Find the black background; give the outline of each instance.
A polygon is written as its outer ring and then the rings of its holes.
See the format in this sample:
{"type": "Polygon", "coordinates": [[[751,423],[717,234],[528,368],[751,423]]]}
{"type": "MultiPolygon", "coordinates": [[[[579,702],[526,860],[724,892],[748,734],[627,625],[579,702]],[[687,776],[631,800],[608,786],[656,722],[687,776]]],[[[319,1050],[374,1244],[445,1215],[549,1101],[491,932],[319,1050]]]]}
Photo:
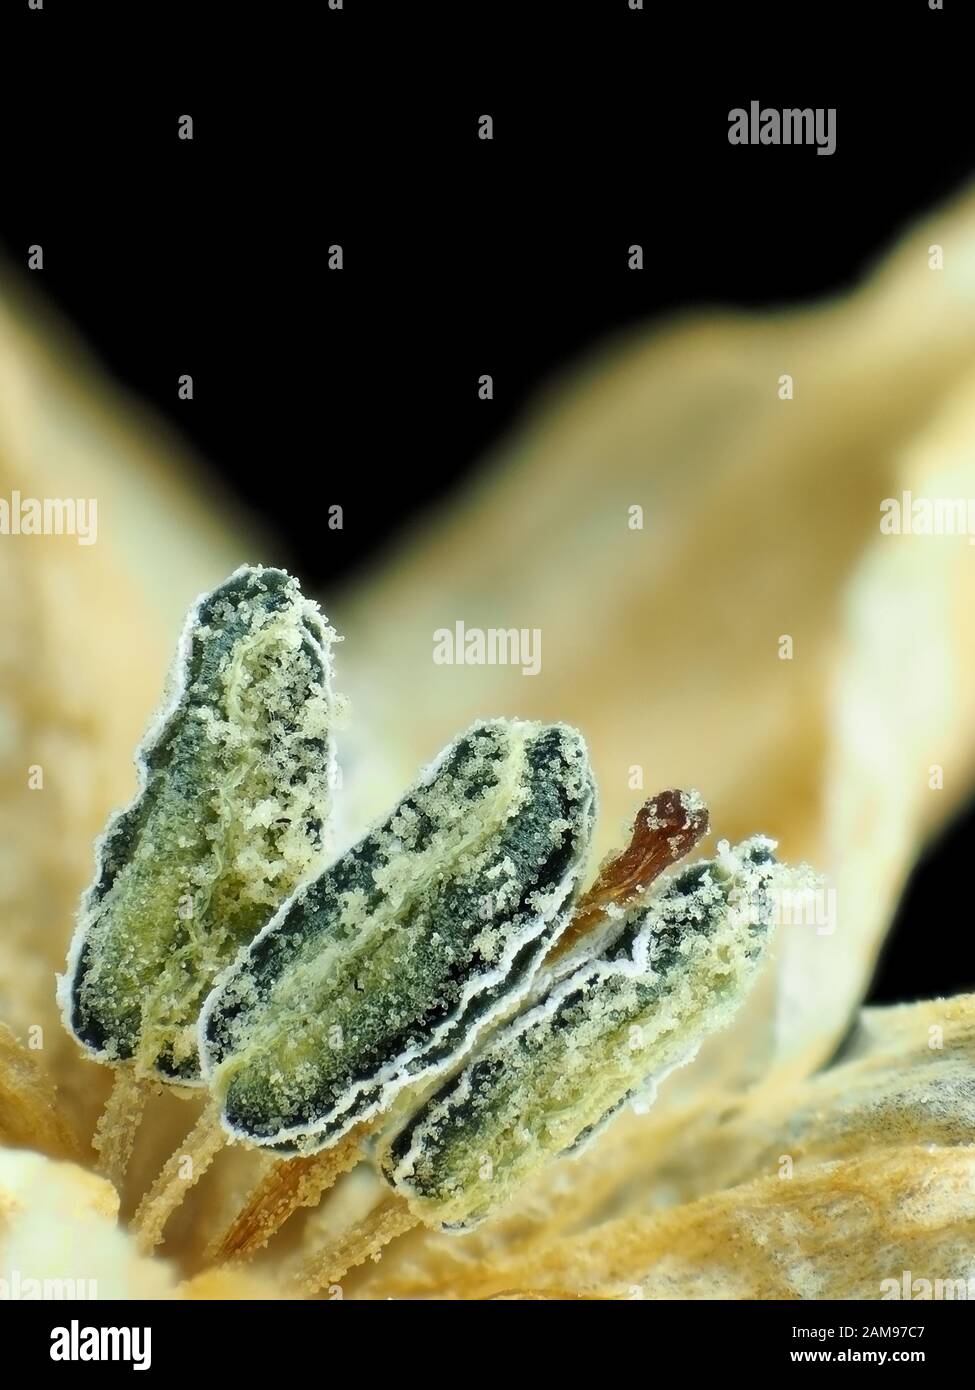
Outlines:
{"type": "MultiPolygon", "coordinates": [[[[604,336],[677,308],[714,304],[765,306],[808,300],[853,284],[907,222],[961,185],[972,166],[971,74],[954,67],[972,49],[962,1],[868,4],[807,3],[627,8],[625,0],[475,5],[348,0],[340,13],[318,4],[238,5],[142,0],[138,5],[47,0],[41,13],[7,0],[3,17],[1,248],[18,265],[32,242],[44,245],[43,287],[117,377],[155,407],[283,538],[291,562],[316,586],[348,577],[432,500],[459,488],[550,378],[604,336]],[[726,113],[755,99],[768,106],[835,106],[837,153],[729,146],[726,113]],[[321,543],[321,510],[342,503],[346,528],[321,543]],[[476,139],[477,117],[488,111],[496,123],[493,143],[476,139]],[[344,245],[344,273],[326,272],[326,247],[344,245]],[[627,271],[629,243],[644,245],[645,272],[627,271]],[[194,375],[195,400],[177,400],[177,377],[194,375]],[[477,377],[494,375],[495,400],[477,400],[477,377]],[[194,141],[175,138],[179,115],[194,116],[194,141]]],[[[965,880],[975,822],[966,814],[915,876],[872,993],[878,1002],[975,987],[965,880]]]]}
{"type": "MultiPolygon", "coordinates": [[[[892,1354],[923,1355],[925,1368],[945,1375],[968,1353],[969,1313],[950,1300],[862,1306],[848,1300],[681,1302],[585,1300],[571,1302],[573,1324],[610,1337],[680,1343],[685,1364],[695,1372],[721,1376],[736,1360],[784,1373],[793,1365],[792,1355],[887,1353],[887,1363],[877,1374],[901,1371],[891,1360],[892,1354]],[[826,1340],[802,1335],[809,1328],[828,1331],[826,1340]]],[[[227,1376],[228,1357],[235,1366],[245,1354],[248,1371],[261,1383],[282,1377],[282,1348],[305,1347],[309,1338],[308,1304],[301,1301],[262,1302],[260,1306],[230,1301],[116,1302],[100,1299],[97,1304],[24,1302],[16,1309],[19,1362],[26,1375],[51,1370],[52,1331],[77,1319],[80,1326],[150,1327],[152,1362],[142,1377],[171,1385],[185,1378],[188,1356],[198,1377],[227,1376]]],[[[444,1364],[464,1365],[475,1338],[483,1339],[486,1326],[495,1335],[482,1354],[482,1364],[494,1374],[510,1374],[513,1344],[517,1345],[517,1365],[528,1375],[578,1376],[578,1354],[557,1310],[564,1303],[529,1300],[452,1304],[447,1314],[439,1301],[352,1301],[315,1304],[325,1340],[341,1335],[375,1344],[378,1337],[407,1346],[433,1337],[444,1364]]],[[[123,1376],[132,1384],[133,1366],[125,1362],[60,1362],[55,1374],[71,1381],[83,1376],[94,1382],[123,1376]]]]}

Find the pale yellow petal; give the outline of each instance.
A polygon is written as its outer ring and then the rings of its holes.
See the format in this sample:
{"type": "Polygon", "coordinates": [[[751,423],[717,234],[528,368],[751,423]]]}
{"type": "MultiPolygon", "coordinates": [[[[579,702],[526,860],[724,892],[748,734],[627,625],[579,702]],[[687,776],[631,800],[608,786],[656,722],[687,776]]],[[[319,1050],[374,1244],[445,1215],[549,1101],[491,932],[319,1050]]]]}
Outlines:
{"type": "Polygon", "coordinates": [[[636,1220],[652,1209],[670,1208],[765,1178],[791,1183],[828,1161],[876,1157],[889,1149],[965,1147],[975,1142],[975,994],[909,1006],[865,1010],[841,1061],[798,1085],[774,1076],[745,1097],[714,1089],[681,1107],[657,1107],[645,1115],[623,1113],[597,1146],[541,1175],[503,1217],[461,1237],[418,1232],[389,1248],[380,1266],[348,1277],[358,1296],[402,1296],[406,1288],[439,1294],[483,1265],[509,1264],[514,1256],[558,1236],[625,1217],[636,1220]]]}
{"type": "Polygon", "coordinates": [[[167,1262],[139,1257],[129,1236],[116,1225],[118,1197],[110,1183],[72,1164],[53,1161],[33,1153],[0,1149],[0,1278],[18,1282],[21,1293],[8,1291],[8,1297],[107,1299],[169,1297],[176,1282],[167,1262]],[[26,1281],[36,1281],[29,1294],[24,1292],[26,1281]]]}
{"type": "Polygon", "coordinates": [[[17,1041],[10,1029],[0,1023],[0,1146],[28,1147],[56,1158],[80,1158],[82,1146],[69,1124],[52,1081],[42,1062],[40,1053],[31,1051],[17,1041]]]}
{"type": "MultiPolygon", "coordinates": [[[[878,1299],[891,1296],[891,1282],[901,1287],[905,1271],[914,1279],[961,1281],[966,1294],[975,1271],[975,1147],[951,1149],[904,1147],[814,1167],[790,1180],[769,1177],[665,1212],[603,1225],[591,1232],[537,1244],[509,1258],[452,1265],[449,1278],[424,1292],[439,1298],[482,1298],[522,1291],[532,1296],[571,1290],[577,1294],[639,1299],[878,1299]]],[[[378,1281],[369,1293],[374,1298],[420,1291],[407,1275],[401,1283],[378,1281]]]]}
{"type": "Polygon", "coordinates": [[[92,876],[92,844],[111,810],[127,802],[136,787],[132,752],[157,703],[185,608],[244,559],[260,558],[252,535],[222,498],[218,506],[201,466],[181,455],[176,442],[95,368],[72,336],[0,266],[0,494],[9,504],[16,490],[23,498],[96,500],[94,544],[80,544],[74,535],[0,535],[0,808],[0,1017],[19,1035],[42,1028],[45,1059],[79,1125],[89,1131],[110,1079],[104,1069],[78,1064],[77,1049],[61,1028],[54,996],[54,972],[62,968],[80,893],[92,876]]]}
{"type": "Polygon", "coordinates": [[[826,1061],[863,994],[881,941],[920,845],[970,791],[975,750],[975,570],[967,537],[881,536],[881,502],[907,488],[928,496],[975,497],[975,194],[968,193],[908,231],[894,254],[855,291],[816,308],[770,314],[695,313],[648,332],[632,332],[561,381],[471,488],[414,534],[382,568],[332,609],[349,638],[346,671],[357,714],[360,762],[348,796],[380,805],[394,795],[410,768],[471,717],[488,713],[568,719],[588,737],[602,797],[601,849],[608,849],[649,789],[695,785],[709,802],[715,833],[734,839],[758,830],[776,836],[785,859],[809,859],[835,890],[835,919],[783,932],[778,965],[732,1037],[703,1050],[693,1077],[755,1079],[770,1061],[798,1076],[826,1061]],[[441,665],[432,660],[434,632],[460,623],[479,629],[538,629],[542,670],[527,676],[519,665],[441,665]],[[944,270],[929,269],[928,246],[945,246],[944,270]],[[944,767],[944,790],[929,789],[929,767],[944,767]],[[630,507],[643,507],[643,530],[629,529],[630,507]],[[794,399],[779,398],[782,376],[792,377],[794,399]],[[793,659],[780,659],[781,638],[793,640],[793,659]]]}

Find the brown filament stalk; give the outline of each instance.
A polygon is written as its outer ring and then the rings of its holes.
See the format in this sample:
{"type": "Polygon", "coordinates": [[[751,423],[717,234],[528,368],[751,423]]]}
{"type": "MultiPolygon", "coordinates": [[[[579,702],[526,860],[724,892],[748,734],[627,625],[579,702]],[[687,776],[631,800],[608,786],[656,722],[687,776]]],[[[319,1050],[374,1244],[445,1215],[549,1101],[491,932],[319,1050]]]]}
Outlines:
{"type": "Polygon", "coordinates": [[[298,1208],[315,1206],[341,1175],[352,1169],[359,1162],[361,1141],[374,1126],[367,1123],[358,1126],[331,1147],[315,1155],[275,1161],[259,1180],[241,1207],[228,1229],[211,1244],[206,1255],[218,1263],[245,1261],[263,1247],[298,1208]]]}

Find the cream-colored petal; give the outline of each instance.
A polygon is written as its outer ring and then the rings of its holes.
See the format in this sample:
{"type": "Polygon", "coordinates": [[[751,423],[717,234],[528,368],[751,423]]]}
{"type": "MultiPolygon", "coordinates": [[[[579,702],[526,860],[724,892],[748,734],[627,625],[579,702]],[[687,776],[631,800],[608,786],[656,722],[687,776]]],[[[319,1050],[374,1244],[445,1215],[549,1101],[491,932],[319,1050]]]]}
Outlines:
{"type": "MultiPolygon", "coordinates": [[[[529,1256],[538,1243],[644,1202],[670,1181],[663,1153],[686,1121],[708,1135],[702,1171],[681,1164],[671,1196],[706,1191],[705,1203],[731,1200],[716,1189],[769,1159],[744,1115],[729,1120],[730,1150],[711,1138],[715,1113],[740,1101],[728,1089],[774,1070],[766,1100],[773,1119],[778,1091],[826,1060],[862,992],[880,939],[920,843],[966,795],[972,774],[975,580],[966,540],[878,536],[879,502],[904,488],[975,496],[975,199],[969,195],[933,215],[857,293],[820,308],[772,315],[698,314],[620,343],[567,383],[497,461],[496,474],[329,612],[347,635],[342,672],[351,672],[359,746],[346,761],[346,791],[361,821],[395,800],[413,770],[474,716],[501,714],[573,721],[588,735],[602,791],[604,849],[650,789],[696,784],[711,804],[716,832],[734,838],[760,829],[779,837],[785,858],[809,857],[837,889],[837,932],[783,928],[777,967],[738,1028],[669,1080],[650,1116],[624,1116],[578,1165],[560,1164],[481,1248],[422,1233],[396,1243],[379,1267],[404,1292],[464,1286],[463,1274],[529,1256]],[[432,632],[460,620],[479,627],[538,627],[543,638],[541,674],[527,677],[507,667],[434,666],[432,632]],[[928,270],[927,246],[945,245],[945,270],[928,270]],[[778,399],[781,374],[794,377],[795,400],[778,399]],[[945,768],[944,791],[929,789],[930,765],[945,768]],[[795,639],[794,661],[778,659],[782,634],[795,639]],[[628,529],[630,506],[644,507],[644,530],[628,529]]],[[[131,751],[156,698],[180,615],[190,598],[241,562],[276,558],[212,517],[200,483],[77,358],[66,338],[44,347],[8,290],[0,307],[0,494],[99,496],[99,544],[81,548],[65,537],[2,538],[0,588],[8,618],[0,645],[0,843],[11,847],[0,864],[0,1015],[21,1035],[38,1023],[60,1095],[87,1135],[108,1080],[57,1033],[51,975],[62,963],[77,895],[90,875],[91,837],[132,789],[131,751]],[[44,790],[29,789],[28,768],[44,767],[44,790]]],[[[165,1251],[183,1254],[232,1195],[238,1168],[218,1161],[165,1251]]],[[[191,1121],[191,1108],[167,1099],[152,1107],[132,1176],[155,1169],[191,1121]]],[[[813,1182],[803,1163],[817,1154],[811,1126],[793,1185],[813,1182]]],[[[576,1267],[567,1259],[558,1287],[573,1287],[576,1267]]]]}
{"type": "Polygon", "coordinates": [[[346,664],[361,750],[348,794],[379,805],[391,798],[413,764],[476,714],[567,718],[589,738],[602,800],[601,847],[608,850],[648,789],[695,785],[711,806],[714,831],[732,839],[760,830],[778,838],[785,859],[810,859],[836,891],[836,930],[794,927],[782,935],[778,967],[733,1035],[702,1051],[693,1077],[755,1078],[772,1059],[792,1075],[803,1075],[828,1058],[865,988],[878,947],[920,845],[969,792],[975,748],[975,570],[967,539],[880,536],[881,501],[906,489],[975,498],[975,195],[968,193],[908,232],[894,254],[853,293],[813,309],[759,315],[696,313],[649,332],[630,333],[561,381],[471,489],[414,534],[379,571],[331,607],[349,639],[346,664]],[[542,670],[532,677],[514,665],[440,665],[433,662],[433,633],[461,621],[469,628],[539,629],[542,670]],[[928,246],[944,246],[944,270],[929,269],[928,246]],[[945,768],[944,790],[929,790],[929,766],[945,768]],[[643,530],[628,528],[632,506],[643,507],[643,530]],[[780,638],[793,639],[793,660],[780,660],[780,638]],[[792,377],[794,398],[779,398],[784,375],[792,377]]]}
{"type": "Polygon", "coordinates": [[[114,1188],[106,1181],[74,1165],[50,1160],[34,1153],[0,1150],[0,1278],[8,1281],[7,1297],[69,1297],[106,1299],[156,1298],[170,1295],[175,1283],[170,1267],[163,1261],[151,1261],[136,1254],[132,1240],[116,1224],[118,1201],[114,1188]],[[12,1291],[15,1280],[19,1293],[12,1291]]]}
{"type": "MultiPolygon", "coordinates": [[[[459,1270],[434,1293],[441,1298],[481,1298],[521,1291],[536,1296],[547,1289],[608,1297],[671,1299],[881,1299],[908,1281],[961,1281],[965,1298],[975,1286],[975,1147],[949,1149],[903,1147],[818,1166],[789,1180],[770,1177],[658,1214],[606,1224],[592,1232],[541,1243],[506,1260],[477,1263],[465,1273],[459,1270]]],[[[373,1296],[396,1296],[396,1285],[389,1283],[373,1291],[373,1296]]]]}
{"type": "Polygon", "coordinates": [[[631,1182],[629,1204],[671,1205],[762,1176],[805,1172],[813,1163],[875,1153],[885,1148],[926,1145],[961,1146],[975,1142],[975,994],[911,1005],[863,1010],[854,1034],[836,1064],[799,1084],[774,1076],[746,1097],[700,1097],[680,1115],[669,1116],[655,1135],[655,1155],[637,1176],[632,1164],[623,1161],[631,1182]]]}
{"type": "Polygon", "coordinates": [[[127,802],[136,786],[132,752],[156,704],[185,609],[196,596],[260,550],[223,497],[218,503],[200,465],[180,456],[176,443],[91,365],[72,336],[10,275],[0,273],[0,498],[96,499],[96,543],[80,545],[73,535],[0,535],[0,830],[0,1018],[22,1036],[32,1027],[43,1028],[45,1061],[62,1087],[62,1098],[83,1129],[90,1130],[109,1079],[103,1069],[79,1065],[76,1046],[63,1034],[54,997],[54,971],[62,969],[80,893],[92,876],[92,844],[111,810],[127,802]]]}
{"type": "Polygon", "coordinates": [[[389,1248],[380,1267],[357,1272],[348,1279],[357,1296],[402,1296],[405,1289],[439,1295],[480,1266],[508,1265],[517,1253],[580,1229],[594,1228],[623,1216],[634,1221],[653,1209],[675,1208],[766,1177],[789,1182],[806,1177],[822,1163],[880,1156],[888,1149],[965,1146],[975,1143],[975,994],[909,1006],[865,1010],[843,1058],[836,1065],[798,1084],[773,1076],[745,1097],[715,1090],[681,1107],[657,1107],[645,1115],[621,1114],[598,1145],[542,1174],[504,1216],[460,1237],[420,1231],[389,1248]]]}
{"type": "Polygon", "coordinates": [[[56,1158],[79,1158],[82,1147],[58,1101],[56,1089],[41,1060],[42,1053],[32,1052],[18,1042],[9,1028],[0,1023],[0,1145],[11,1147],[28,1147],[56,1158]]]}

